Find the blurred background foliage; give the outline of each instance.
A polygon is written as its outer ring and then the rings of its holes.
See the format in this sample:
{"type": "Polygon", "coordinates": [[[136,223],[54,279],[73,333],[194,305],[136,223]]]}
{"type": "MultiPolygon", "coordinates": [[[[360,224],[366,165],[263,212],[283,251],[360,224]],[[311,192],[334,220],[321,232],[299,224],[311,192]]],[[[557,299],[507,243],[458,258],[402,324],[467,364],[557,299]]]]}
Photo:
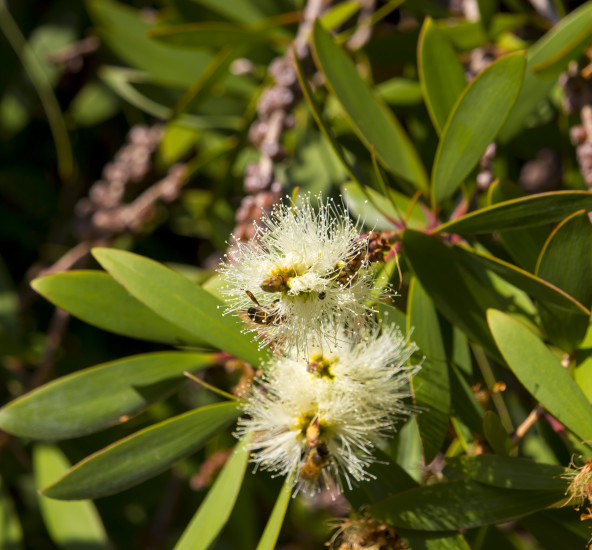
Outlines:
{"type": "MultiPolygon", "coordinates": [[[[393,230],[382,193],[381,176],[401,206],[409,207],[409,226],[425,229],[491,202],[552,190],[586,190],[592,183],[592,137],[583,114],[591,102],[589,60],[591,5],[559,0],[449,0],[305,2],[294,0],[176,0],[121,2],[115,0],[0,2],[0,319],[0,403],[4,404],[56,377],[129,355],[169,349],[166,345],[127,338],[88,325],[39,298],[28,284],[36,277],[73,268],[98,268],[88,251],[94,246],[124,248],[163,262],[197,283],[212,277],[232,233],[247,238],[258,212],[295,188],[336,195],[347,184],[351,211],[364,215],[369,229],[393,230]],[[409,201],[431,171],[444,120],[466,82],[504,54],[528,49],[577,8],[585,11],[552,56],[542,54],[544,78],[532,83],[499,135],[495,148],[489,148],[477,167],[462,175],[461,193],[443,195],[433,210],[409,201]],[[373,166],[369,134],[343,114],[343,97],[323,85],[331,66],[316,70],[305,45],[310,29],[300,22],[317,15],[355,60],[358,71],[397,118],[419,156],[406,167],[374,151],[388,173],[373,166]],[[445,66],[437,96],[427,108],[417,56],[422,34],[436,27],[430,36],[452,49],[459,63],[445,66]],[[356,175],[377,202],[364,206],[366,197],[320,130],[292,70],[282,65],[295,38],[303,67],[315,88],[313,98],[356,175]],[[494,175],[502,181],[491,190],[494,175]]],[[[26,549],[173,548],[200,503],[234,440],[229,433],[219,434],[200,451],[151,480],[115,496],[98,499],[94,504],[51,504],[35,492],[75,462],[131,432],[216,399],[187,381],[179,391],[124,423],[95,434],[60,443],[59,450],[0,432],[0,530],[6,525],[1,548],[20,549],[20,524],[26,549]]],[[[445,442],[475,452],[484,413],[500,397],[491,380],[512,386],[503,409],[515,425],[529,413],[530,399],[508,371],[488,367],[478,349],[463,347],[454,359],[464,374],[451,381],[470,396],[457,407],[476,407],[472,412],[457,412],[445,442]],[[458,417],[476,417],[477,429],[460,421],[458,417]]],[[[574,512],[561,510],[548,517],[541,511],[522,524],[468,529],[465,536],[473,548],[581,548],[588,536],[574,512]]],[[[281,480],[248,472],[232,516],[214,548],[255,549],[281,486],[281,480]]],[[[326,499],[292,501],[279,543],[282,549],[321,548],[330,535],[324,520],[345,513],[344,502],[326,499]]],[[[542,226],[521,234],[483,235],[480,244],[531,272],[551,227],[542,226]]],[[[562,442],[550,423],[541,422],[521,444],[521,453],[542,462],[567,465],[579,444],[562,442]]],[[[419,482],[421,446],[414,420],[403,427],[390,455],[419,482]]],[[[229,389],[241,376],[221,364],[206,373],[206,381],[229,389]]],[[[410,276],[406,263],[397,306],[405,312],[410,276]]],[[[503,447],[507,440],[490,435],[502,425],[491,416],[489,438],[503,447]]],[[[426,57],[422,69],[437,72],[439,61],[426,57]]],[[[572,343],[559,335],[554,343],[564,349],[572,343]]],[[[535,66],[537,49],[530,49],[529,63],[535,66]]],[[[458,336],[445,333],[447,345],[458,336]]],[[[440,318],[444,331],[454,329],[440,318]]]]}

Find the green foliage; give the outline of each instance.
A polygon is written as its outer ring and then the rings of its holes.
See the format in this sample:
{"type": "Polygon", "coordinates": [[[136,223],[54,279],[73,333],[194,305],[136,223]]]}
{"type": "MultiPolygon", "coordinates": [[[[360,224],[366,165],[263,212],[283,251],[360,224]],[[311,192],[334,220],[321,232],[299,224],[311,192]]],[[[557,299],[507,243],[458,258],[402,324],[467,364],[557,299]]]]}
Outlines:
{"type": "MultiPolygon", "coordinates": [[[[331,536],[323,522],[335,511],[327,498],[292,498],[302,462],[284,479],[247,469],[260,433],[236,442],[236,421],[249,394],[245,389],[286,343],[267,346],[245,331],[245,320],[228,310],[216,265],[234,261],[231,232],[248,233],[259,209],[283,194],[337,196],[384,253],[370,273],[376,289],[390,289],[366,305],[385,334],[394,322],[419,347],[408,364],[422,364],[411,380],[412,395],[404,404],[413,411],[376,447],[366,480],[342,479],[353,522],[370,516],[398,534],[412,550],[547,550],[584,548],[590,533],[574,504],[586,510],[592,501],[570,501],[570,481],[590,467],[592,434],[592,195],[585,184],[589,129],[591,1],[569,12],[573,3],[550,2],[558,20],[536,13],[533,2],[479,0],[470,19],[451,11],[447,2],[381,2],[368,17],[360,1],[333,2],[311,22],[304,15],[313,2],[241,0],[89,1],[80,5],[58,0],[40,13],[0,1],[0,53],[6,65],[0,76],[0,244],[0,550],[134,548],[244,550],[286,547],[321,548],[331,536]],[[241,184],[264,154],[263,165],[284,188],[275,195],[241,184]],[[258,140],[256,122],[278,134],[258,140]],[[283,76],[291,96],[274,97],[283,76]],[[279,56],[289,61],[285,74],[272,61],[279,56]],[[300,55],[304,39],[310,52],[300,55]]],[[[240,315],[253,324],[270,310],[251,303],[240,315]]]]}

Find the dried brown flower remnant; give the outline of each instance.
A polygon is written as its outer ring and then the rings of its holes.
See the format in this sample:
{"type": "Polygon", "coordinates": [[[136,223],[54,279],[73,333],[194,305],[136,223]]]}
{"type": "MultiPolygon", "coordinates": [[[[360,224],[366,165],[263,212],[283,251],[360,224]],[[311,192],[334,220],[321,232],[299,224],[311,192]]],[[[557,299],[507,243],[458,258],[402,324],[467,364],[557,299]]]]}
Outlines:
{"type": "Polygon", "coordinates": [[[384,523],[369,517],[363,517],[358,519],[346,518],[339,523],[337,531],[332,538],[327,544],[331,550],[409,550],[409,548],[403,541],[393,528],[384,523]]]}

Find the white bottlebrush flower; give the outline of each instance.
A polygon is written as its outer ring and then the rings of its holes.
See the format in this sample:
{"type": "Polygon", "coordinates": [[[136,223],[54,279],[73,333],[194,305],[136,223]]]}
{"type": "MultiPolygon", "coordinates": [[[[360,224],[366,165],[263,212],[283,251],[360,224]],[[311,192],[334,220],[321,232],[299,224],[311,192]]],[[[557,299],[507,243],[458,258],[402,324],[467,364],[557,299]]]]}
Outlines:
{"type": "Polygon", "coordinates": [[[310,196],[305,196],[300,204],[277,206],[270,216],[262,219],[264,224],[249,243],[237,242],[229,260],[222,265],[221,272],[228,284],[223,290],[229,301],[229,311],[241,312],[250,329],[262,336],[262,344],[272,344],[280,349],[287,343],[304,353],[309,342],[327,346],[337,338],[331,327],[346,326],[352,330],[363,323],[372,291],[373,280],[367,271],[367,238],[360,236],[360,229],[343,208],[330,200],[323,204],[318,197],[318,212],[312,207],[310,196]]]}
{"type": "Polygon", "coordinates": [[[269,364],[260,385],[254,387],[244,408],[246,415],[239,422],[238,436],[251,434],[252,461],[262,468],[283,476],[296,471],[297,492],[313,493],[328,485],[329,478],[333,478],[341,490],[343,478],[351,489],[351,479],[358,481],[368,479],[367,467],[374,461],[373,452],[376,443],[392,432],[394,422],[399,418],[410,413],[410,407],[402,400],[409,396],[408,381],[418,367],[404,366],[417,347],[408,342],[396,328],[391,327],[378,334],[378,329],[372,329],[362,341],[355,343],[342,334],[337,346],[323,354],[320,350],[312,351],[308,361],[291,357],[277,357],[269,364]]]}

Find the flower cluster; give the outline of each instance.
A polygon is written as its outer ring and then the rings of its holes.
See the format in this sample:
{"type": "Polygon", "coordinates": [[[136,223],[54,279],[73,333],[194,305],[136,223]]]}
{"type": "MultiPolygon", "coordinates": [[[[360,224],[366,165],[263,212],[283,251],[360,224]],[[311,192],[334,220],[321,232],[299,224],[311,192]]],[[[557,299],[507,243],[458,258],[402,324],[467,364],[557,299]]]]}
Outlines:
{"type": "Polygon", "coordinates": [[[335,484],[339,490],[371,477],[367,469],[374,460],[373,451],[377,443],[391,432],[394,422],[410,410],[403,400],[409,396],[408,380],[418,367],[405,366],[416,348],[393,326],[379,326],[374,323],[370,303],[376,296],[368,258],[368,239],[350,219],[346,211],[331,201],[324,203],[315,212],[308,197],[303,204],[278,207],[252,242],[238,244],[234,254],[221,269],[228,283],[229,311],[238,311],[247,322],[248,329],[259,334],[263,346],[269,344],[276,353],[251,391],[244,409],[246,414],[239,422],[237,436],[251,436],[252,460],[260,467],[282,475],[295,474],[296,491],[311,494],[335,484]]]}

